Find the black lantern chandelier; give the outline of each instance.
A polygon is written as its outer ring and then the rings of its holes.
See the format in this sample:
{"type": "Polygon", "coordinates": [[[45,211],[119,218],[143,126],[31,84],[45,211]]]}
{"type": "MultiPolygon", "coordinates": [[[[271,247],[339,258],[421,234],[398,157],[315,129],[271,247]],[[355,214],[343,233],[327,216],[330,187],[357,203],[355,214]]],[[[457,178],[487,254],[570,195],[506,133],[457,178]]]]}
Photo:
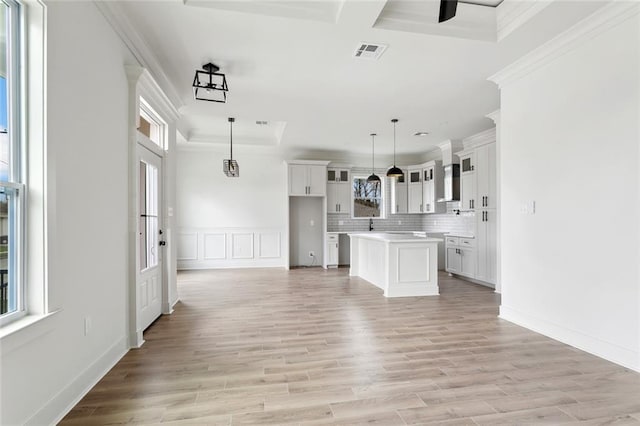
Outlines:
{"type": "Polygon", "coordinates": [[[228,88],[225,74],[219,73],[218,72],[220,68],[212,63],[207,63],[202,66],[203,70],[196,70],[193,82],[193,86],[194,96],[196,100],[201,100],[215,102],[226,103],[228,88]]]}
{"type": "Polygon", "coordinates": [[[386,176],[389,177],[398,178],[404,176],[404,174],[402,170],[396,166],[395,161],[396,163],[396,124],[399,120],[394,118],[390,121],[393,123],[393,134],[394,148],[393,153],[394,151],[393,167],[390,168],[387,172],[386,176]]]}
{"type": "Polygon", "coordinates": [[[378,134],[373,133],[369,135],[372,137],[372,174],[367,178],[367,182],[374,183],[380,183],[381,181],[380,177],[375,174],[374,150],[374,145],[375,137],[378,134]]]}
{"type": "Polygon", "coordinates": [[[233,159],[233,124],[236,118],[229,117],[228,120],[230,124],[230,159],[223,159],[223,172],[229,177],[239,177],[239,167],[237,161],[233,159]]]}

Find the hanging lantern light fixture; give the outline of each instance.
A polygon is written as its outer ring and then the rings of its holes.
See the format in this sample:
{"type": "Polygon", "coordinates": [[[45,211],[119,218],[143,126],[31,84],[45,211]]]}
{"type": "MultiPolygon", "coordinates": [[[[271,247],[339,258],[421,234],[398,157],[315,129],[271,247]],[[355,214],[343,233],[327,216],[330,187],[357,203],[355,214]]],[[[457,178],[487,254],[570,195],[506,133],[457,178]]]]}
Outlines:
{"type": "Polygon", "coordinates": [[[220,68],[216,65],[212,63],[207,63],[202,66],[203,70],[196,70],[192,86],[193,86],[194,98],[197,100],[201,100],[215,102],[226,103],[228,88],[225,74],[219,73],[218,72],[220,68]]]}
{"type": "Polygon", "coordinates": [[[390,121],[393,123],[393,137],[394,145],[393,154],[394,152],[393,166],[387,172],[386,176],[389,177],[398,178],[404,176],[404,174],[402,170],[396,166],[396,124],[399,120],[394,118],[390,121]]]}
{"type": "Polygon", "coordinates": [[[230,124],[230,159],[223,160],[223,172],[229,177],[239,177],[239,167],[237,161],[233,159],[233,124],[236,118],[229,117],[228,120],[230,124]]]}
{"type": "Polygon", "coordinates": [[[372,174],[367,178],[367,182],[374,183],[380,183],[381,181],[380,177],[375,174],[374,150],[375,135],[376,136],[378,135],[374,133],[373,133],[369,135],[372,137],[372,174]]]}

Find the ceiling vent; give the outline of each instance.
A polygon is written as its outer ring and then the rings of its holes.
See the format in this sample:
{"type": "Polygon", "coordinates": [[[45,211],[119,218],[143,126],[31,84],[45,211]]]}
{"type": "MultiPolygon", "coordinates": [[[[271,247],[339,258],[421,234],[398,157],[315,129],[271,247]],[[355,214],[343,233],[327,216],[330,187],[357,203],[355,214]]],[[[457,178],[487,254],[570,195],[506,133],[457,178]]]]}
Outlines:
{"type": "Polygon", "coordinates": [[[256,123],[256,125],[263,126],[268,125],[268,121],[261,120],[257,120],[256,123]]]}
{"type": "Polygon", "coordinates": [[[383,53],[386,49],[388,45],[380,44],[376,44],[361,42],[363,43],[359,43],[353,55],[358,58],[377,60],[383,53]]]}

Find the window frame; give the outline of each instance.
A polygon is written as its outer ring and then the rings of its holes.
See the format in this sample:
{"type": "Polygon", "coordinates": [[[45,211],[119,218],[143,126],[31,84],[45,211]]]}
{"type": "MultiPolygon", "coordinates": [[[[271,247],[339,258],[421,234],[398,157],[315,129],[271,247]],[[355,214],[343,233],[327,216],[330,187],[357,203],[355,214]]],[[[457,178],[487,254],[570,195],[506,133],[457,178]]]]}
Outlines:
{"type": "Polygon", "coordinates": [[[7,74],[5,79],[7,86],[7,124],[10,154],[10,171],[7,182],[0,182],[0,186],[10,189],[5,193],[14,195],[14,223],[8,232],[11,244],[9,249],[13,251],[13,255],[8,254],[9,281],[9,287],[13,288],[16,293],[16,310],[0,315],[0,327],[26,316],[27,311],[26,306],[27,295],[26,276],[25,270],[26,248],[25,236],[27,187],[26,182],[25,127],[24,119],[25,115],[24,94],[24,69],[21,65],[25,58],[24,15],[24,5],[16,0],[1,0],[7,8],[7,74]]]}
{"type": "Polygon", "coordinates": [[[138,131],[139,135],[142,135],[149,142],[162,152],[167,150],[167,124],[141,95],[138,99],[139,104],[138,117],[143,119],[149,123],[151,127],[149,136],[146,135],[139,130],[138,131]]]}
{"type": "Polygon", "coordinates": [[[357,220],[365,219],[364,220],[374,219],[372,220],[386,219],[386,199],[385,195],[386,191],[386,178],[381,177],[380,188],[380,216],[356,216],[355,199],[379,199],[377,198],[356,198],[354,191],[354,182],[356,179],[363,180],[367,181],[367,176],[362,175],[358,174],[353,174],[350,181],[351,191],[351,218],[357,220]]]}

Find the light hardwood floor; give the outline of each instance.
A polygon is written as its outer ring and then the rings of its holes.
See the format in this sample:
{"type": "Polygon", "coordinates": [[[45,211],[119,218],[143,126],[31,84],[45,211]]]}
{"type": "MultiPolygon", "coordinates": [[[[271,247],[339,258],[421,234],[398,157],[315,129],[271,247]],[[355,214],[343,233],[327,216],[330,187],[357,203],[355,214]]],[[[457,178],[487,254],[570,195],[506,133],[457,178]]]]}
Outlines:
{"type": "Polygon", "coordinates": [[[230,425],[253,424],[369,424],[392,425],[439,423],[450,425],[545,424],[584,423],[589,424],[640,424],[640,375],[497,318],[499,298],[492,290],[440,274],[441,295],[434,297],[385,299],[379,289],[358,278],[349,278],[347,269],[325,270],[314,268],[288,271],[276,269],[196,271],[179,273],[180,302],[172,316],[163,316],[146,331],[143,348],[130,351],[61,422],[65,424],[157,423],[230,425]]]}

